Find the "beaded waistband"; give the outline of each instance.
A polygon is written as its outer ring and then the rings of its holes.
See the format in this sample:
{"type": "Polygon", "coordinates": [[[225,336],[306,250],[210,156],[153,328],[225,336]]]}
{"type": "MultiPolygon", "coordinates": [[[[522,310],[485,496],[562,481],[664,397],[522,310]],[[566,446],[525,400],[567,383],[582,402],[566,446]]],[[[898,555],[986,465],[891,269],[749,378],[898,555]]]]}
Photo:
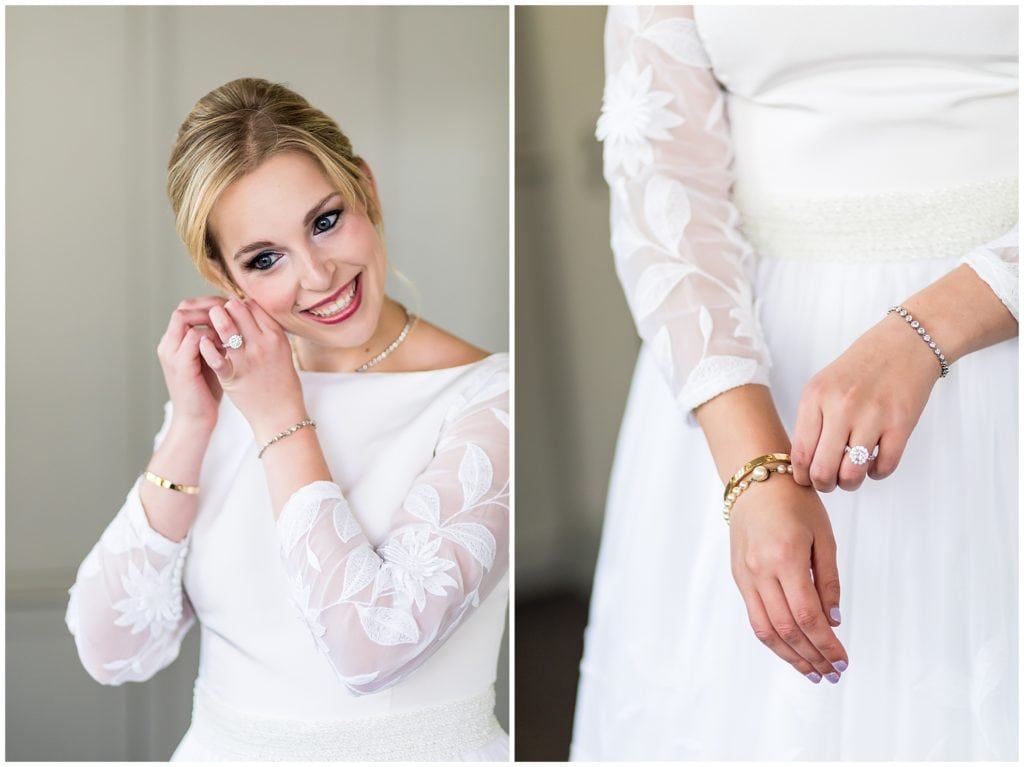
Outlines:
{"type": "Polygon", "coordinates": [[[415,710],[350,720],[324,721],[289,720],[239,711],[213,695],[197,681],[195,688],[191,734],[199,743],[228,760],[347,761],[453,761],[488,744],[503,732],[493,714],[494,688],[474,697],[415,710]]]}
{"type": "Polygon", "coordinates": [[[873,195],[815,198],[783,198],[737,188],[734,200],[741,214],[743,233],[759,255],[780,259],[837,262],[880,262],[945,258],[964,255],[978,245],[992,240],[1010,230],[1018,218],[1018,178],[1011,177],[951,187],[913,192],[890,192],[873,195]]]}

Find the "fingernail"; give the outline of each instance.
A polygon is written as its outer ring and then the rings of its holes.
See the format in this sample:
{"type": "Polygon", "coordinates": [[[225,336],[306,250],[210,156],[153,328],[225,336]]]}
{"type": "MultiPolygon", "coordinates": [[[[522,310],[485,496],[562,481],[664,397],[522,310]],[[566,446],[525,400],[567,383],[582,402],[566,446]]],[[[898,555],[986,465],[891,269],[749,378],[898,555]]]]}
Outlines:
{"type": "Polygon", "coordinates": [[[837,684],[841,676],[835,672],[831,672],[826,674],[824,678],[832,684],[837,684]]]}
{"type": "Polygon", "coordinates": [[[822,678],[820,674],[812,671],[804,675],[811,681],[811,682],[815,684],[819,684],[822,678]]]}
{"type": "Polygon", "coordinates": [[[839,660],[832,664],[836,671],[840,672],[844,672],[847,670],[848,666],[847,662],[843,661],[844,660],[839,660]]]}
{"type": "Polygon", "coordinates": [[[829,614],[833,621],[834,621],[838,624],[841,623],[841,613],[839,607],[834,607],[830,609],[829,614]]]}

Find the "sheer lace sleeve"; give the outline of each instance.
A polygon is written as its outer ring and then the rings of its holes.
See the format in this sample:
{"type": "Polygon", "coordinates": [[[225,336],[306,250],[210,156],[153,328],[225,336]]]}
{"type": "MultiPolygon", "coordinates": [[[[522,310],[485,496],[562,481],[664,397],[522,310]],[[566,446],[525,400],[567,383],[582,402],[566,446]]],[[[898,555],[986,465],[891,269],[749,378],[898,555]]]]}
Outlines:
{"type": "MultiPolygon", "coordinates": [[[[118,685],[126,681],[144,681],[169,664],[177,657],[182,639],[194,622],[194,612],[182,589],[182,572],[189,545],[189,536],[180,542],[171,541],[151,528],[140,500],[138,480],[129,493],[124,504],[80,566],[69,599],[65,621],[74,638],[81,661],[90,675],[103,684],[118,685]]],[[[160,444],[170,421],[170,408],[168,403],[163,427],[155,440],[155,447],[160,444]]]]}
{"type": "Polygon", "coordinates": [[[494,588],[508,568],[509,506],[509,450],[508,373],[505,365],[472,386],[448,416],[432,459],[410,489],[384,542],[375,548],[368,541],[337,484],[317,481],[297,491],[286,503],[277,521],[281,550],[294,604],[318,647],[346,687],[354,693],[373,693],[394,684],[426,660],[494,588]]]}
{"type": "Polygon", "coordinates": [[[1019,224],[1007,233],[997,239],[976,248],[961,259],[960,263],[967,263],[987,283],[999,299],[1019,322],[1019,224]]]}
{"type": "Polygon", "coordinates": [[[726,390],[746,383],[768,384],[769,355],[755,311],[749,273],[753,252],[737,230],[738,214],[730,200],[732,148],[721,88],[711,73],[710,64],[697,35],[690,7],[610,7],[605,31],[606,87],[596,136],[604,142],[604,172],[611,189],[611,232],[616,268],[636,324],[690,424],[696,424],[691,409],[726,390]]]}

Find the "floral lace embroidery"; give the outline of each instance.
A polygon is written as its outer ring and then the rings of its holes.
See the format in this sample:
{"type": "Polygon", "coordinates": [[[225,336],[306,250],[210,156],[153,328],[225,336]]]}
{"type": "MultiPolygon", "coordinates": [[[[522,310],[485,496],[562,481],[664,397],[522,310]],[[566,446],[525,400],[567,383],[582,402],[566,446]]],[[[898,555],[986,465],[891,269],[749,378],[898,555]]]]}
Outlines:
{"type": "Polygon", "coordinates": [[[1019,244],[1018,225],[1001,237],[985,245],[978,247],[961,259],[959,263],[967,263],[985,281],[1019,323],[1019,244]]]}
{"type": "Polygon", "coordinates": [[[375,549],[367,540],[339,486],[331,482],[315,482],[300,489],[287,502],[278,519],[281,553],[290,584],[292,601],[319,651],[324,653],[340,680],[353,692],[366,693],[386,688],[423,662],[495,586],[507,570],[508,510],[508,374],[493,375],[454,407],[430,464],[407,495],[387,539],[375,549]]]}
{"type": "Polygon", "coordinates": [[[75,583],[69,591],[70,598],[65,617],[67,626],[75,638],[81,660],[89,674],[103,684],[116,685],[128,681],[143,681],[168,665],[177,657],[181,640],[195,621],[194,611],[182,591],[182,571],[189,547],[189,536],[180,542],[170,541],[150,528],[140,501],[136,484],[120,510],[80,566],[75,583]],[[103,624],[124,627],[125,631],[111,632],[103,624]],[[97,642],[95,637],[104,637],[104,642],[97,642]]]}
{"type": "Polygon", "coordinates": [[[688,8],[610,7],[605,37],[607,76],[603,105],[596,136],[604,142],[605,176],[611,188],[612,244],[617,270],[639,331],[691,425],[693,408],[723,391],[747,383],[767,384],[770,357],[759,323],[751,288],[752,250],[738,231],[739,215],[730,201],[732,149],[721,90],[714,78],[688,8]]]}

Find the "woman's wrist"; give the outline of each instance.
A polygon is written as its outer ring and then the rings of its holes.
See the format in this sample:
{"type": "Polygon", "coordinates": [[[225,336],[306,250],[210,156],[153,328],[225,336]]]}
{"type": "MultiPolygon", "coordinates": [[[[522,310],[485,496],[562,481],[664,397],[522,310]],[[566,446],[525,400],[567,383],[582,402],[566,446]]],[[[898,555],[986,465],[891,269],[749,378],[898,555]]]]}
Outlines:
{"type": "Polygon", "coordinates": [[[304,403],[289,405],[252,419],[250,423],[257,443],[260,447],[276,436],[296,425],[309,419],[304,403]]]}
{"type": "Polygon", "coordinates": [[[930,335],[942,349],[949,365],[970,353],[1015,336],[1018,332],[1017,322],[988,285],[967,264],[962,264],[900,304],[911,313],[927,328],[930,335]]]}
{"type": "Polygon", "coordinates": [[[703,430],[723,484],[744,464],[758,456],[770,453],[789,453],[790,440],[779,417],[768,386],[749,384],[728,390],[699,406],[694,413],[703,430]]]}

